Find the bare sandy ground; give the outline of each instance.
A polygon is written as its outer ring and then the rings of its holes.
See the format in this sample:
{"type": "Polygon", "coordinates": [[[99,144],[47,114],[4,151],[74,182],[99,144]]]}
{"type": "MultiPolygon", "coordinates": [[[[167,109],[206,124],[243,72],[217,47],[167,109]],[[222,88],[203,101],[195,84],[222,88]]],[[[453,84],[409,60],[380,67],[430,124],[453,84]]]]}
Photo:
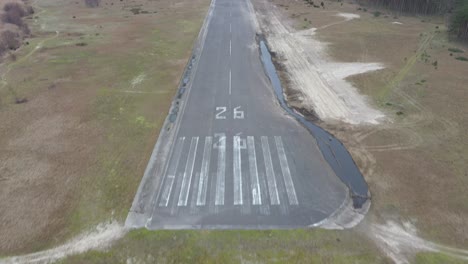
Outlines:
{"type": "MultiPolygon", "coordinates": [[[[314,28],[301,31],[296,31],[286,23],[287,19],[275,7],[263,1],[262,12],[258,13],[261,27],[267,38],[269,47],[281,61],[286,70],[289,83],[287,97],[290,105],[299,109],[303,108],[315,113],[321,120],[328,120],[341,121],[352,124],[368,123],[373,124],[379,123],[384,117],[383,113],[373,108],[365,97],[358,92],[345,78],[349,76],[382,69],[384,65],[377,63],[342,63],[334,62],[326,55],[326,44],[317,40],[314,36],[316,32],[314,28]]],[[[348,13],[337,13],[336,15],[345,18],[343,22],[336,22],[327,26],[334,25],[354,19],[359,18],[359,15],[348,13]]]]}
{"type": "Polygon", "coordinates": [[[78,254],[91,250],[104,250],[112,245],[113,242],[121,238],[125,235],[127,230],[120,224],[116,222],[102,224],[97,226],[95,230],[83,234],[60,246],[47,250],[25,255],[6,258],[7,259],[0,259],[0,264],[29,264],[52,263],[71,255],[78,254]]]}
{"type": "Polygon", "coordinates": [[[468,250],[463,250],[445,246],[425,240],[418,236],[416,227],[409,222],[405,222],[402,224],[393,221],[389,221],[384,224],[372,224],[367,233],[386,254],[397,264],[406,264],[411,262],[408,257],[417,252],[423,251],[428,252],[441,252],[443,253],[459,259],[468,261],[468,250]]]}

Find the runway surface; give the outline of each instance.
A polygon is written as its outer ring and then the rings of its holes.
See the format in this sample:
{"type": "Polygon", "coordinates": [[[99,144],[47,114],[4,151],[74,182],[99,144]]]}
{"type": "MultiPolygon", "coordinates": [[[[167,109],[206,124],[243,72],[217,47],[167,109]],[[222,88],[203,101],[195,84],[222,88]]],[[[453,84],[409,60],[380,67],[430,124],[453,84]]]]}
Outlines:
{"type": "Polygon", "coordinates": [[[342,205],[347,197],[348,189],[339,179],[324,158],[313,135],[281,108],[261,62],[256,38],[255,19],[249,0],[216,0],[206,30],[207,34],[189,88],[184,94],[184,105],[179,112],[175,136],[158,186],[152,202],[152,212],[146,225],[148,229],[207,228],[289,228],[310,226],[328,217],[342,205]]]}

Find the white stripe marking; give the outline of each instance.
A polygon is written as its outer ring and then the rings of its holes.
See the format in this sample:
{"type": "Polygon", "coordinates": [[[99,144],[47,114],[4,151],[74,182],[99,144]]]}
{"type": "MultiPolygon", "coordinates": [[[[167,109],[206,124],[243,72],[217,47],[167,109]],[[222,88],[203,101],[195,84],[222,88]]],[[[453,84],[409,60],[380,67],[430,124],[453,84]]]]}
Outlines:
{"type": "Polygon", "coordinates": [[[291,175],[289,167],[282,140],[280,136],[275,136],[275,141],[279,156],[281,168],[283,176],[290,205],[298,205],[298,201],[291,175]]]}
{"type": "Polygon", "coordinates": [[[178,202],[178,206],[187,206],[188,197],[190,188],[191,182],[194,166],[198,141],[199,137],[192,137],[191,143],[188,155],[188,159],[186,164],[185,171],[183,177],[181,192],[180,193],[178,202]]]}
{"type": "Polygon", "coordinates": [[[211,155],[212,141],[212,137],[210,137],[212,136],[206,137],[205,141],[203,157],[202,161],[202,165],[199,182],[198,191],[197,202],[197,206],[201,206],[205,205],[206,201],[207,189],[208,179],[210,164],[211,155]]]}
{"type": "Polygon", "coordinates": [[[174,161],[169,169],[167,178],[168,178],[166,185],[161,198],[160,201],[159,206],[162,207],[162,206],[167,207],[169,202],[169,198],[172,191],[173,186],[176,172],[181,155],[185,138],[186,137],[180,137],[177,142],[173,158],[172,160],[174,161]]]}
{"type": "Polygon", "coordinates": [[[275,176],[272,161],[268,139],[266,136],[262,136],[261,139],[264,158],[266,171],[267,180],[271,203],[273,205],[279,205],[280,203],[275,176]]]}
{"type": "Polygon", "coordinates": [[[261,197],[260,187],[258,175],[258,171],[257,164],[255,147],[254,138],[253,136],[248,136],[247,139],[247,144],[249,159],[249,166],[251,181],[251,186],[253,201],[251,202],[255,205],[259,205],[262,204],[261,197]]]}
{"type": "Polygon", "coordinates": [[[231,69],[229,72],[229,94],[231,94],[231,93],[232,87],[231,89],[232,84],[232,80],[231,69]]]}
{"type": "Polygon", "coordinates": [[[233,139],[233,162],[234,184],[234,205],[242,205],[243,203],[242,190],[242,182],[241,161],[240,139],[240,137],[238,136],[234,136],[233,139]]]}
{"type": "Polygon", "coordinates": [[[215,205],[224,205],[225,180],[225,167],[226,161],[225,163],[226,151],[226,138],[224,135],[220,137],[218,149],[218,160],[217,175],[216,188],[215,201],[215,205]]]}
{"type": "Polygon", "coordinates": [[[230,53],[230,57],[232,54],[232,42],[230,39],[230,45],[229,49],[230,53]]]}

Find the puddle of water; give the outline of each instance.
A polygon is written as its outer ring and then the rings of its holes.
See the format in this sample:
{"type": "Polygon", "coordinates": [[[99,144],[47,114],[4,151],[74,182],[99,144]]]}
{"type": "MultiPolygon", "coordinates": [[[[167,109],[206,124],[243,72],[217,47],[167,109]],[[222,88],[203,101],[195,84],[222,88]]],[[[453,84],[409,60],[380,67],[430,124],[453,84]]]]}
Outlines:
{"type": "Polygon", "coordinates": [[[353,202],[354,208],[361,208],[364,203],[370,198],[369,193],[368,186],[354,161],[349,153],[342,143],[331,134],[315,124],[306,119],[288,106],[285,100],[280,80],[278,76],[269,50],[263,37],[260,37],[259,43],[260,49],[260,55],[266,74],[268,75],[280,104],[285,111],[292,116],[308,129],[312,135],[316,138],[319,148],[327,161],[336,174],[349,188],[353,202]]]}

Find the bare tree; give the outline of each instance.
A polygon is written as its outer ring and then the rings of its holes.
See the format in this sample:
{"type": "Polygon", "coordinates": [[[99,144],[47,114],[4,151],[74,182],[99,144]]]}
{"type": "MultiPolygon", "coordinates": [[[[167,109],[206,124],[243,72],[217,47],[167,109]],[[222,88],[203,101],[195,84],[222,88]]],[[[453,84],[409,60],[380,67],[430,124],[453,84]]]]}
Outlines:
{"type": "Polygon", "coordinates": [[[0,36],[0,41],[4,44],[2,44],[4,48],[12,50],[16,50],[20,46],[19,35],[9,30],[2,32],[2,34],[0,36]]]}

